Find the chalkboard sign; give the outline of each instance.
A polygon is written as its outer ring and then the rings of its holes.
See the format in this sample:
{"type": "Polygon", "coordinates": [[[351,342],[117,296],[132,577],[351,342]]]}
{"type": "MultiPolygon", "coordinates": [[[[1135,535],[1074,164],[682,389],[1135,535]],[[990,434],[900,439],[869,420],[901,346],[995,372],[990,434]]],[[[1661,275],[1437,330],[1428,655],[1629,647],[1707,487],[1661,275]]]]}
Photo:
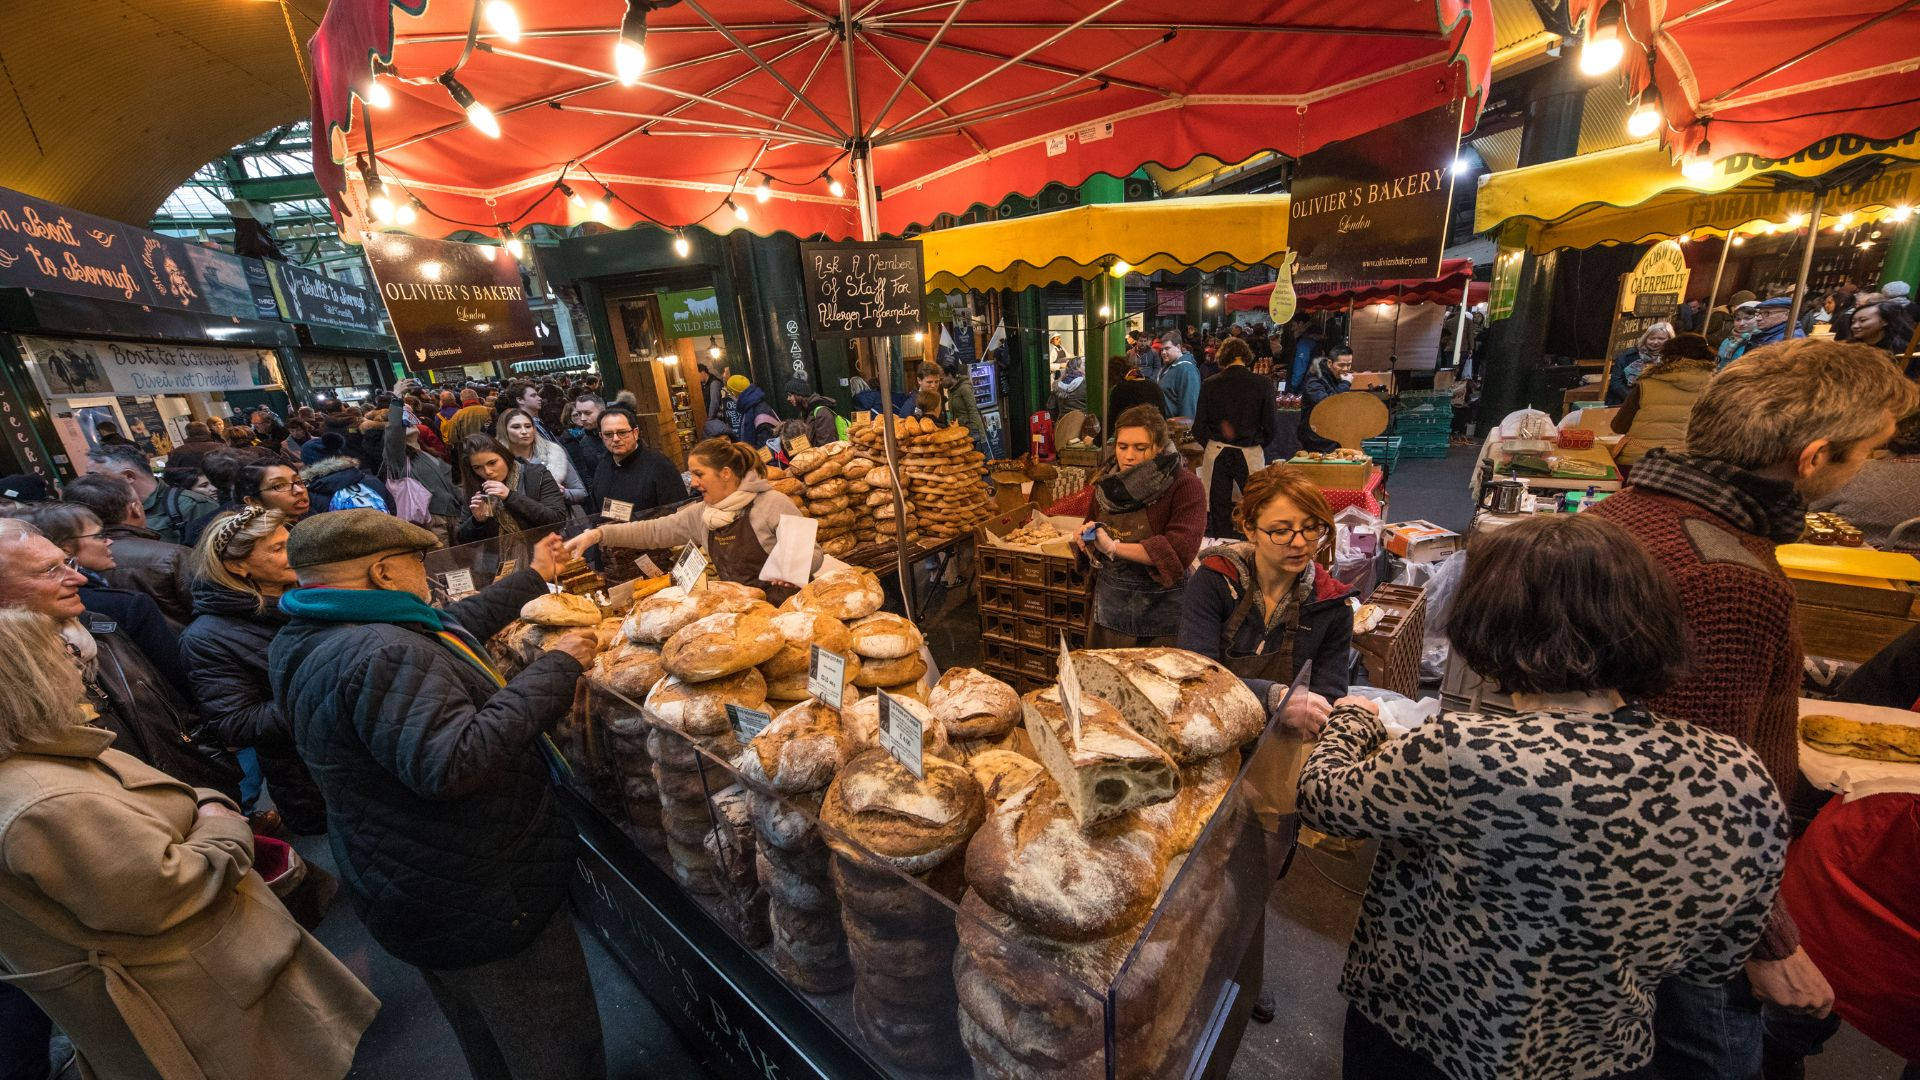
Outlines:
{"type": "Polygon", "coordinates": [[[924,323],[923,300],[925,289],[920,244],[916,241],[878,242],[800,243],[802,274],[812,336],[819,338],[841,338],[896,335],[920,329],[924,323]]]}

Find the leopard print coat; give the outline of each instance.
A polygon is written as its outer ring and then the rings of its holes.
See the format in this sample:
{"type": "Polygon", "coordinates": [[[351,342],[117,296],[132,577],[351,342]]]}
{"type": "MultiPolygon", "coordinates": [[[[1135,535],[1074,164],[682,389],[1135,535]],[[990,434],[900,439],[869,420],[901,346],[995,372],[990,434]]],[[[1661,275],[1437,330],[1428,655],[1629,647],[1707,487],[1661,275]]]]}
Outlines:
{"type": "Polygon", "coordinates": [[[1357,707],[1335,709],[1301,774],[1298,804],[1302,823],[1329,834],[1382,840],[1340,988],[1359,1011],[1455,1080],[1586,1080],[1636,1068],[1651,1060],[1653,996],[1663,978],[1713,984],[1732,978],[1757,942],[1784,865],[1788,823],[1779,794],[1757,756],[1737,740],[1630,705],[1608,714],[1540,712],[1509,718],[1450,713],[1390,742],[1377,717],[1357,707]]]}

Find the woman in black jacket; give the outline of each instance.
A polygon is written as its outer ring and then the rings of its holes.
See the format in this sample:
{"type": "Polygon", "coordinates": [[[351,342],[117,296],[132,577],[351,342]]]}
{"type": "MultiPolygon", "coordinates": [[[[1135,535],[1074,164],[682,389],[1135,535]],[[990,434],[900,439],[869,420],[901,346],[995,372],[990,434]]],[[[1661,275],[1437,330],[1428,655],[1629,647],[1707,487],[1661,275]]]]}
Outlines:
{"type": "Polygon", "coordinates": [[[456,541],[464,543],[561,524],[566,520],[567,505],[564,493],[549,471],[539,464],[517,460],[497,439],[486,434],[471,435],[461,444],[459,456],[468,503],[456,529],[456,541]]]}
{"type": "Polygon", "coordinates": [[[213,516],[194,551],[195,577],[192,591],[195,617],[179,639],[209,741],[229,746],[254,748],[274,803],[287,829],[298,835],[319,835],[327,830],[324,798],[294,748],[292,730],[279,711],[267,675],[267,653],[274,636],[289,618],[277,608],[278,596],[298,583],[286,557],[289,519],[280,511],[251,506],[213,516]]]}

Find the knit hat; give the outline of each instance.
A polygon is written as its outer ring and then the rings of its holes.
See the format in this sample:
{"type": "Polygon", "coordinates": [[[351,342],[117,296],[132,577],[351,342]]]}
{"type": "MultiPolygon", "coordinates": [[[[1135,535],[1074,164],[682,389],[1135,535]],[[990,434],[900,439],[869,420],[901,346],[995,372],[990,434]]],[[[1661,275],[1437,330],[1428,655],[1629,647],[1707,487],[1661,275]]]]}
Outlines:
{"type": "Polygon", "coordinates": [[[786,393],[789,395],[805,397],[812,396],[812,387],[805,379],[793,378],[786,383],[786,393]]]}
{"type": "Polygon", "coordinates": [[[1730,309],[1736,309],[1742,305],[1756,300],[1756,296],[1752,291],[1743,289],[1732,294],[1728,301],[1730,309]]]}
{"type": "Polygon", "coordinates": [[[11,499],[21,502],[42,502],[48,498],[48,489],[44,478],[34,474],[15,474],[0,478],[0,497],[11,499]]]}
{"type": "Polygon", "coordinates": [[[751,384],[749,379],[743,375],[735,375],[730,377],[726,384],[728,390],[736,394],[743,393],[751,384]]]}
{"type": "Polygon", "coordinates": [[[432,533],[378,509],[355,508],[314,515],[296,524],[290,532],[285,549],[289,565],[294,570],[348,561],[383,552],[434,550],[440,545],[432,533]]]}
{"type": "Polygon", "coordinates": [[[317,438],[310,440],[301,447],[300,456],[304,465],[313,465],[324,459],[340,455],[345,450],[345,439],[338,431],[327,431],[317,438]]]}
{"type": "Polygon", "coordinates": [[[1792,298],[1788,296],[1780,296],[1761,301],[1757,306],[1761,309],[1790,309],[1792,305],[1792,298]]]}

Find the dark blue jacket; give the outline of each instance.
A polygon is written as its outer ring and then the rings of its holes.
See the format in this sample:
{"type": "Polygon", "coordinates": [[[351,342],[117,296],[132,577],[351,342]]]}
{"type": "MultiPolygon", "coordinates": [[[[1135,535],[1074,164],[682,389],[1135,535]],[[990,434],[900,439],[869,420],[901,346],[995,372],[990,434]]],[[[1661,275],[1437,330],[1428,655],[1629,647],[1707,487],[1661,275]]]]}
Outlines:
{"type": "MultiPolygon", "coordinates": [[[[1305,628],[1295,632],[1290,670],[1294,675],[1310,661],[1314,667],[1308,688],[1331,702],[1348,693],[1352,616],[1346,602],[1351,590],[1316,566],[1315,595],[1301,608],[1296,625],[1305,628]]],[[[1240,563],[1215,553],[1202,558],[1199,568],[1191,575],[1183,591],[1176,647],[1225,662],[1223,640],[1225,627],[1244,590],[1255,583],[1241,581],[1240,563]]],[[[1245,656],[1277,647],[1287,629],[1279,624],[1268,632],[1257,608],[1243,620],[1230,647],[1232,655],[1245,656]]],[[[1271,680],[1245,679],[1246,684],[1265,702],[1271,680]]]]}

